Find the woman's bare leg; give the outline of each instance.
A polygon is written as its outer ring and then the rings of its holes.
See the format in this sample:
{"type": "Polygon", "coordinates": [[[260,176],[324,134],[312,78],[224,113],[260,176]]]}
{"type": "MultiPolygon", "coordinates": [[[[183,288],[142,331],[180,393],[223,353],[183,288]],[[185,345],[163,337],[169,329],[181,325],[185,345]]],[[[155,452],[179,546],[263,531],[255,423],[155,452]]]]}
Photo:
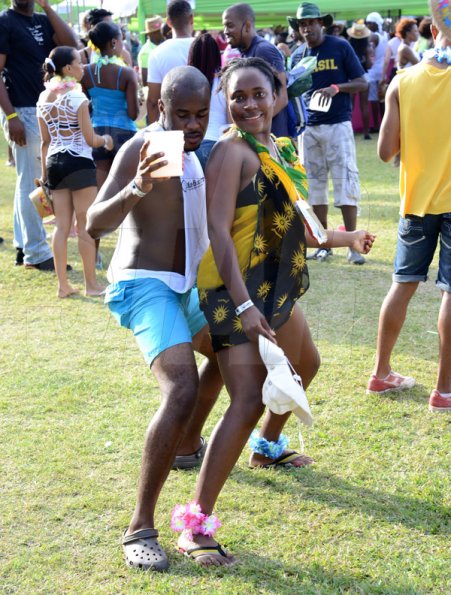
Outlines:
{"type": "MultiPolygon", "coordinates": [[[[259,355],[257,343],[246,343],[241,345],[222,350],[217,354],[220,370],[231,399],[230,405],[211,436],[196,486],[195,499],[205,514],[211,514],[220,492],[242,451],[250,434],[263,412],[261,392],[266,370],[259,355]]],[[[194,535],[192,539],[183,533],[179,540],[179,547],[185,551],[197,546],[213,546],[218,544],[213,538],[201,535],[194,535]]],[[[207,554],[197,558],[197,562],[203,565],[226,565],[231,563],[232,557],[225,558],[216,554],[207,554]]]]}
{"type": "MultiPolygon", "coordinates": [[[[263,407],[261,391],[267,372],[261,360],[256,342],[245,344],[222,350],[217,354],[220,370],[231,399],[231,403],[224,416],[217,425],[211,438],[199,476],[196,488],[195,499],[205,514],[211,514],[221,490],[240,455],[251,432],[254,428],[263,411],[263,407]]],[[[314,346],[305,320],[299,307],[295,306],[293,314],[277,333],[276,339],[300,375],[305,374],[307,384],[313,378],[319,365],[318,352],[314,346]],[[300,337],[294,342],[293,337],[300,337]]],[[[217,545],[213,538],[195,534],[191,540],[186,534],[182,534],[179,540],[179,547],[184,550],[194,547],[217,545]]],[[[213,553],[197,557],[197,562],[204,565],[227,565],[233,560],[213,553]]]]}
{"type": "Polygon", "coordinates": [[[85,295],[98,296],[104,291],[104,286],[99,283],[96,278],[96,270],[95,265],[96,253],[95,240],[86,232],[86,214],[88,209],[94,201],[97,193],[97,189],[94,185],[77,191],[72,192],[77,223],[78,237],[78,247],[83,265],[85,284],[85,295]]]}
{"type": "MultiPolygon", "coordinates": [[[[318,351],[314,343],[306,320],[299,304],[296,304],[290,320],[277,331],[276,338],[279,345],[284,351],[297,373],[301,377],[304,389],[308,387],[316,375],[320,365],[320,359],[318,351]]],[[[277,441],[290,414],[278,415],[267,411],[261,428],[260,435],[269,441],[277,441]]],[[[249,462],[251,466],[266,465],[272,460],[253,452],[249,462]]],[[[294,466],[302,467],[312,463],[313,459],[305,455],[301,455],[290,463],[294,466]]]]}
{"type": "Polygon", "coordinates": [[[57,296],[61,298],[65,298],[71,295],[78,293],[78,289],[74,288],[69,282],[67,278],[67,242],[72,222],[73,212],[73,207],[71,191],[67,189],[52,191],[55,217],[55,227],[52,240],[52,246],[54,258],[55,268],[58,280],[58,287],[57,296]]]}

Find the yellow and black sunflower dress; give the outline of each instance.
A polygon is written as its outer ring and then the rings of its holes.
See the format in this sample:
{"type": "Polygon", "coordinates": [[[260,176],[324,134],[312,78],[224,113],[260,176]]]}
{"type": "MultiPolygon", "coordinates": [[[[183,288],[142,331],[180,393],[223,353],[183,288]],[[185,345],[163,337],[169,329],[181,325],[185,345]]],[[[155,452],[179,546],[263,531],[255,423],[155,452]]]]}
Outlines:
{"type": "MultiPolygon", "coordinates": [[[[261,165],[250,184],[238,194],[234,219],[231,232],[242,274],[251,299],[273,329],[279,328],[290,316],[295,303],[309,288],[309,279],[307,266],[304,223],[294,206],[297,198],[307,198],[307,177],[305,171],[299,163],[293,146],[289,138],[274,138],[281,158],[281,164],[271,157],[267,148],[259,143],[252,135],[234,127],[238,135],[249,143],[259,156],[261,165]]],[[[235,315],[235,306],[220,276],[210,247],[204,255],[199,266],[197,282],[201,307],[208,321],[214,351],[224,348],[244,343],[248,340],[242,329],[240,317],[235,315]]]]}

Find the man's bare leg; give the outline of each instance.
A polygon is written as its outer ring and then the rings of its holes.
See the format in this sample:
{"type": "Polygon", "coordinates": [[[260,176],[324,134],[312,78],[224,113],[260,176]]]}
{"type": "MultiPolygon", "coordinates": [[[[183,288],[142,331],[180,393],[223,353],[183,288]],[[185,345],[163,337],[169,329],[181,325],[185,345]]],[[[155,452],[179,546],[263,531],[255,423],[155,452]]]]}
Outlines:
{"type": "Polygon", "coordinates": [[[179,444],[185,433],[187,419],[190,415],[196,402],[198,389],[198,372],[191,344],[185,343],[170,348],[163,352],[153,363],[152,370],[157,378],[161,395],[161,405],[151,421],[147,431],[142,460],[136,507],[126,535],[130,534],[145,528],[154,528],[154,511],[159,494],[171,468],[179,444]]]}
{"type": "Polygon", "coordinates": [[[408,305],[418,286],[418,282],[411,282],[401,283],[393,282],[391,287],[382,304],[379,319],[376,354],[376,362],[373,374],[380,379],[384,379],[391,371],[390,359],[393,350],[405,320],[407,311],[408,305]]]}
{"type": "Polygon", "coordinates": [[[203,427],[220,393],[223,383],[216,357],[213,351],[207,325],[193,337],[193,350],[205,356],[205,359],[199,368],[199,384],[198,399],[195,406],[192,417],[187,425],[186,433],[179,446],[177,451],[177,455],[188,455],[194,453],[199,449],[201,442],[201,435],[203,427]]]}
{"type": "Polygon", "coordinates": [[[327,229],[328,215],[328,205],[315,205],[314,204],[313,209],[316,215],[325,229],[327,229]]]}
{"type": "Polygon", "coordinates": [[[451,393],[451,293],[447,292],[443,292],[442,301],[439,314],[438,323],[439,341],[440,341],[438,374],[437,381],[437,390],[443,394],[451,393]]]}
{"type": "Polygon", "coordinates": [[[350,205],[345,205],[340,207],[344,224],[346,231],[352,231],[356,230],[357,218],[357,207],[350,205]]]}

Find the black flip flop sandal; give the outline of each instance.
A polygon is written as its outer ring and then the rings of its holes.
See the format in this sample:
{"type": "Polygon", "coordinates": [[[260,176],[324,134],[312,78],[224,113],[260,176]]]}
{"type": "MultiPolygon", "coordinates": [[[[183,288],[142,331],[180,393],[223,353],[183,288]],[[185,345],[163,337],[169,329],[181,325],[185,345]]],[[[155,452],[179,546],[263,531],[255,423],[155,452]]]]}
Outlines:
{"type": "Polygon", "coordinates": [[[296,468],[302,468],[310,465],[306,465],[296,466],[291,463],[303,454],[296,451],[292,451],[287,454],[283,454],[279,457],[275,459],[270,463],[262,465],[250,465],[250,469],[260,469],[258,468],[266,469],[275,467],[296,468]]]}
{"type": "Polygon", "coordinates": [[[177,469],[185,470],[195,468],[200,466],[204,457],[207,447],[207,443],[205,439],[201,436],[201,445],[199,449],[193,453],[188,455],[182,455],[176,456],[173,463],[171,468],[174,470],[179,470],[177,469]]]}
{"type": "Polygon", "coordinates": [[[215,553],[224,558],[230,559],[230,556],[226,552],[219,543],[215,546],[209,546],[197,547],[186,550],[178,547],[178,551],[194,561],[201,556],[208,555],[215,553]]]}

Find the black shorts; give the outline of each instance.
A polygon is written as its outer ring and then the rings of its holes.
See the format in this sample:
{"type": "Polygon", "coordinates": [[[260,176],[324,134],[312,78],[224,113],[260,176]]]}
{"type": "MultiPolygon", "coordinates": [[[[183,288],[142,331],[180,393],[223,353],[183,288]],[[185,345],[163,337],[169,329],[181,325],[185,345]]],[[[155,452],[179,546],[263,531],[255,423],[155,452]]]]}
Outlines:
{"type": "Polygon", "coordinates": [[[47,168],[47,179],[50,190],[58,190],[67,189],[75,191],[92,186],[97,186],[95,165],[92,159],[74,156],[65,152],[59,152],[48,157],[46,162],[47,168]]]}
{"type": "Polygon", "coordinates": [[[104,147],[94,148],[93,151],[93,157],[94,161],[108,160],[112,160],[116,155],[122,146],[126,142],[133,137],[136,133],[135,131],[112,127],[100,126],[94,128],[95,133],[101,135],[109,134],[113,139],[114,145],[111,151],[106,150],[104,147]]]}

